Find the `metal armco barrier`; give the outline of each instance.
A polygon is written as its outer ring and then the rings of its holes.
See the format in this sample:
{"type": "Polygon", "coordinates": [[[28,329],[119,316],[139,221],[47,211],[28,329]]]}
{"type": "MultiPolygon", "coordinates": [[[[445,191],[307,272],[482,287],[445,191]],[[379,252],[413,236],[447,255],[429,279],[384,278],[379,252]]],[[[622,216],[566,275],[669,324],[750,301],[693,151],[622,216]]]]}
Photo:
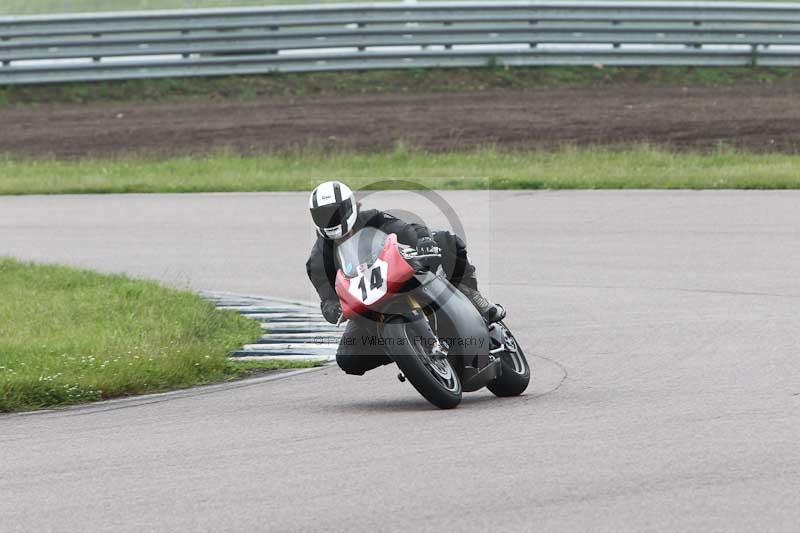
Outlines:
{"type": "Polygon", "coordinates": [[[184,76],[208,76],[294,72],[441,67],[580,65],[636,66],[655,65],[694,66],[800,66],[800,3],[678,2],[561,2],[557,1],[489,2],[338,4],[259,8],[191,10],[18,17],[0,17],[0,85],[110,80],[184,76]]]}

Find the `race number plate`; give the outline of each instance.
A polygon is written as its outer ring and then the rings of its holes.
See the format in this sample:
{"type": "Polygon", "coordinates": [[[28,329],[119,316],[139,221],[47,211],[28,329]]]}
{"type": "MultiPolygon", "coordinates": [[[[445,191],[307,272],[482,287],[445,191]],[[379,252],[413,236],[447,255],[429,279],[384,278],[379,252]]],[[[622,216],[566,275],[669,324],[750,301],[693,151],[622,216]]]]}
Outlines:
{"type": "Polygon", "coordinates": [[[350,280],[349,288],[349,292],[355,297],[366,305],[374,304],[387,293],[387,281],[388,263],[378,258],[371,267],[350,280]]]}

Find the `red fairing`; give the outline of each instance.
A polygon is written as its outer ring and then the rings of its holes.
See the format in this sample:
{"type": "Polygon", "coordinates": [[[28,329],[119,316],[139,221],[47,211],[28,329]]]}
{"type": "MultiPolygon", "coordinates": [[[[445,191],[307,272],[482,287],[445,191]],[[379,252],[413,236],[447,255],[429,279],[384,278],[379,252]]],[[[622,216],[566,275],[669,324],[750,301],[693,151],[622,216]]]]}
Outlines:
{"type": "Polygon", "coordinates": [[[401,256],[397,246],[397,238],[396,234],[390,234],[379,257],[388,263],[388,270],[387,274],[388,280],[388,286],[387,295],[395,293],[414,275],[414,270],[405,259],[401,256]]]}
{"type": "Polygon", "coordinates": [[[366,310],[366,306],[357,298],[349,292],[350,279],[346,277],[341,269],[339,269],[336,276],[335,289],[339,298],[344,318],[351,319],[361,314],[366,310]]]}
{"type": "Polygon", "coordinates": [[[346,277],[340,268],[337,273],[335,285],[335,289],[340,301],[343,314],[346,319],[351,319],[363,314],[369,309],[376,310],[392,295],[400,290],[405,283],[414,275],[414,270],[400,254],[397,247],[397,238],[395,234],[390,234],[378,258],[387,263],[387,290],[385,295],[368,306],[364,304],[361,300],[348,291],[352,280],[346,277]]]}

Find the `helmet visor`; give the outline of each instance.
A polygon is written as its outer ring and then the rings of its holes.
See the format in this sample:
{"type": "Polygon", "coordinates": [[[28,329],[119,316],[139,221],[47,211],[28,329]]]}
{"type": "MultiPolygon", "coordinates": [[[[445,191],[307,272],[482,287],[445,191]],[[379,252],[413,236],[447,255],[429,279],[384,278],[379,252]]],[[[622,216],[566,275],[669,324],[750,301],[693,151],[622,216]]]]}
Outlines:
{"type": "Polygon", "coordinates": [[[328,228],[341,225],[346,222],[353,212],[353,204],[352,199],[347,199],[337,204],[335,203],[313,208],[310,210],[313,221],[318,228],[328,228]]]}

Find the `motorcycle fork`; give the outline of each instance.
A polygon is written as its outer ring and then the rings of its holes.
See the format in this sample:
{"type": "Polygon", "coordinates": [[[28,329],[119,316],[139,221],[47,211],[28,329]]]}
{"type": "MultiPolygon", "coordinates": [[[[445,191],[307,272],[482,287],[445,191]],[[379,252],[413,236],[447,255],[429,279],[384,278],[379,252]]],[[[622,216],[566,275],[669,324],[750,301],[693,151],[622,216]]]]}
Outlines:
{"type": "Polygon", "coordinates": [[[447,356],[448,347],[442,343],[439,339],[422,307],[414,297],[409,295],[407,296],[410,307],[412,311],[412,315],[415,320],[421,321],[424,325],[426,335],[430,337],[433,341],[431,345],[431,349],[428,355],[434,358],[446,358],[447,356]]]}
{"type": "Polygon", "coordinates": [[[418,319],[416,318],[421,318],[424,314],[422,307],[419,303],[414,297],[409,295],[407,298],[409,305],[410,309],[412,310],[412,314],[413,318],[418,319]]]}

